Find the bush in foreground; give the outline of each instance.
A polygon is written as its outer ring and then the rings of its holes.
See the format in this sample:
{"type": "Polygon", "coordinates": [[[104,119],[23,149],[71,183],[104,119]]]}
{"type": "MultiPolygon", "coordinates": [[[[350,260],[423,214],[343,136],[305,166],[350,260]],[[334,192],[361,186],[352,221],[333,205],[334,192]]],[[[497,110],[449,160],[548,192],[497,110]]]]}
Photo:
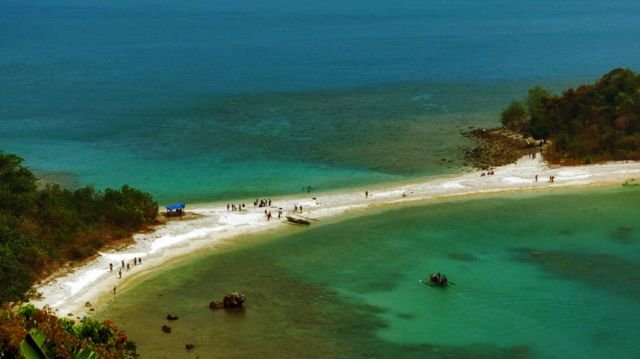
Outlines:
{"type": "Polygon", "coordinates": [[[57,318],[49,308],[39,309],[32,305],[22,306],[19,310],[4,309],[0,310],[0,358],[14,358],[29,357],[29,352],[38,352],[49,358],[100,358],[109,359],[137,357],[135,344],[129,341],[126,334],[109,321],[101,322],[87,317],[78,322],[63,318],[57,318]]]}

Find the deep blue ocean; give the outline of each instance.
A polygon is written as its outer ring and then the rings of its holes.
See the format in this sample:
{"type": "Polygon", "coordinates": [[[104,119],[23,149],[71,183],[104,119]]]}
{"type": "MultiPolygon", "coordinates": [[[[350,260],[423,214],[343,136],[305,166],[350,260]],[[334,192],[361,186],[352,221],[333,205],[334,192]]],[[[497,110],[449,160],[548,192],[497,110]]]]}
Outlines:
{"type": "Polygon", "coordinates": [[[495,126],[502,107],[525,94],[526,89],[537,84],[556,90],[593,80],[614,67],[637,67],[640,63],[640,3],[633,1],[335,1],[74,1],[5,1],[0,2],[0,150],[19,154],[43,178],[70,186],[118,187],[126,183],[149,191],[162,201],[204,201],[295,193],[305,186],[326,190],[456,172],[465,166],[459,149],[467,144],[460,132],[471,126],[495,126]]]}

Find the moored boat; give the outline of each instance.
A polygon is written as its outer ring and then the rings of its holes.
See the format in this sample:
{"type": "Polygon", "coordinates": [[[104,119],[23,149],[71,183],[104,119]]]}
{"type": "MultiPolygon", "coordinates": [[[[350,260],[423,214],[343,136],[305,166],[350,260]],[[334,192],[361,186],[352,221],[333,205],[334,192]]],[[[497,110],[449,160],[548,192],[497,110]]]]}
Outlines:
{"type": "Polygon", "coordinates": [[[447,287],[450,282],[449,281],[446,276],[447,275],[442,275],[439,273],[435,274],[430,274],[428,278],[423,280],[420,280],[420,283],[433,287],[447,287]]]}

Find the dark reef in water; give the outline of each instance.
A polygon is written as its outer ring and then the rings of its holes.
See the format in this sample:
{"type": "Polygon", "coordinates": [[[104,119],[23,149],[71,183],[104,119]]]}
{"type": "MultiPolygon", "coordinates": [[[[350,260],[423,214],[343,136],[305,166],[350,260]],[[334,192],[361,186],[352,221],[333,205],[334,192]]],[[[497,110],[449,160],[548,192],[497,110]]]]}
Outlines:
{"type": "Polygon", "coordinates": [[[535,265],[559,277],[571,280],[578,280],[598,290],[607,290],[624,296],[634,300],[640,300],[640,264],[628,261],[619,257],[604,253],[595,254],[571,252],[554,250],[550,251],[526,248],[514,249],[515,260],[535,265]]]}
{"type": "Polygon", "coordinates": [[[637,238],[634,237],[634,229],[631,227],[620,227],[611,233],[610,238],[619,243],[626,244],[630,244],[634,242],[637,238]]]}

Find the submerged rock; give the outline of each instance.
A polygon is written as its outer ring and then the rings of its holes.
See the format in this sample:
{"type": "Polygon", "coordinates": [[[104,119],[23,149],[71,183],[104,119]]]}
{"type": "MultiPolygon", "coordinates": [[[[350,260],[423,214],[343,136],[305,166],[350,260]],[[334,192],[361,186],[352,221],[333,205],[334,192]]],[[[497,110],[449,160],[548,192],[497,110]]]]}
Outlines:
{"type": "Polygon", "coordinates": [[[245,295],[235,292],[225,295],[222,301],[211,301],[208,306],[212,309],[219,309],[226,308],[224,309],[233,308],[239,308],[243,307],[243,303],[247,300],[246,299],[245,295]]]}
{"type": "Polygon", "coordinates": [[[171,333],[171,327],[167,326],[168,325],[163,325],[161,328],[163,332],[167,333],[171,333]]]}
{"type": "Polygon", "coordinates": [[[245,302],[246,298],[243,294],[240,294],[236,292],[228,294],[223,298],[223,300],[224,308],[237,308],[242,307],[244,302],[245,302]]]}
{"type": "Polygon", "coordinates": [[[195,346],[192,344],[186,344],[185,347],[185,349],[189,351],[193,349],[195,346]]]}
{"type": "Polygon", "coordinates": [[[170,314],[167,314],[166,319],[169,320],[177,320],[180,318],[176,315],[170,314]]]}

